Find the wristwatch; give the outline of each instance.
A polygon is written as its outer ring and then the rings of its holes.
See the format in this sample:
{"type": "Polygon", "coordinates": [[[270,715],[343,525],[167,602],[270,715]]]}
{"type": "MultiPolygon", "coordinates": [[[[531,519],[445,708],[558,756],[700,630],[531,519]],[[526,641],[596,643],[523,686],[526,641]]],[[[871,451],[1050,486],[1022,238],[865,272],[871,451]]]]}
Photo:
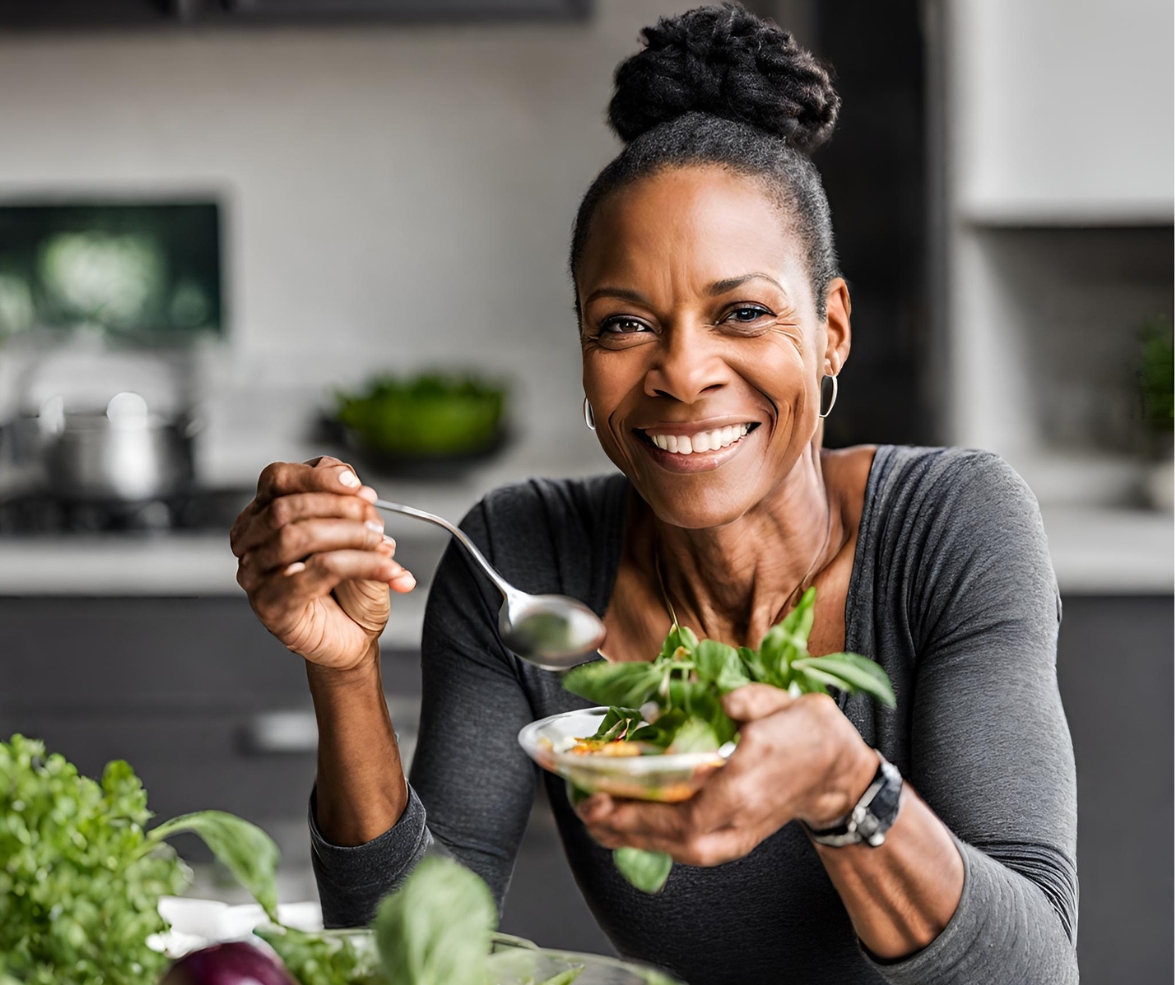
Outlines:
{"type": "Polygon", "coordinates": [[[884,758],[880,751],[875,750],[880,761],[878,769],[868,788],[850,812],[829,827],[817,829],[804,825],[812,839],[819,844],[834,847],[863,843],[875,848],[884,843],[887,833],[899,815],[902,780],[900,772],[884,758]]]}

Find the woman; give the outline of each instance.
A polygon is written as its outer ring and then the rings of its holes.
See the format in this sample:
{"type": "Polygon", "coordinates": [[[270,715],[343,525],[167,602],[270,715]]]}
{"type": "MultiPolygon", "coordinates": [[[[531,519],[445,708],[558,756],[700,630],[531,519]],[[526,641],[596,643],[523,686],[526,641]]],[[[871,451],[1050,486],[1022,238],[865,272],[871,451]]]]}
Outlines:
{"type": "MultiPolygon", "coordinates": [[[[812,584],[818,589],[811,652],[858,651],[880,662],[895,685],[898,708],[890,713],[861,698],[798,697],[753,684],[725,699],[743,739],[726,767],[684,805],[627,803],[596,795],[573,810],[558,779],[544,776],[570,863],[591,908],[621,953],[667,967],[694,985],[733,982],[1076,982],[1075,767],[1054,673],[1059,602],[1034,498],[999,458],[978,452],[890,447],[823,450],[820,438],[850,346],[850,299],[836,262],[826,196],[807,154],[829,136],[840,104],[826,71],[785,34],[740,9],[706,7],[648,28],[645,49],[618,68],[610,121],[627,146],[587,191],[576,221],[570,258],[582,341],[586,421],[622,474],[585,481],[534,481],[489,494],[463,525],[507,578],[525,590],[582,597],[605,619],[604,660],[649,660],[670,626],[669,608],[699,635],[753,647],[812,584]],[[621,880],[606,849],[626,845],[669,852],[678,862],[662,895],[642,896],[621,880]],[[889,808],[872,804],[876,846],[844,823],[876,778],[893,794],[889,808]],[[883,772],[878,752],[905,777],[883,772]]],[[[482,875],[502,901],[535,791],[536,771],[514,741],[521,725],[581,705],[553,675],[518,661],[496,638],[497,595],[457,549],[445,554],[430,595],[423,637],[424,692],[420,738],[410,783],[405,782],[380,682],[377,639],[388,614],[388,592],[413,588],[356,473],[333,458],[268,468],[233,533],[241,581],[264,624],[305,659],[321,732],[317,784],[311,810],[314,857],[327,921],[358,925],[435,840],[482,875]]]]}

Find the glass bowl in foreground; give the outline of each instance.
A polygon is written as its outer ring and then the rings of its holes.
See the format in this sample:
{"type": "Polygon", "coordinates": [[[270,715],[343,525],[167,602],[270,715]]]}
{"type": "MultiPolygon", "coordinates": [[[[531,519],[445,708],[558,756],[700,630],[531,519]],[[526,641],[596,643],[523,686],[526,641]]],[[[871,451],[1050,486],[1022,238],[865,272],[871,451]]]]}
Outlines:
{"type": "Polygon", "coordinates": [[[690,798],[713,772],[723,766],[734,748],[732,742],[715,751],[668,754],[654,754],[620,757],[570,751],[576,739],[593,736],[608,709],[601,707],[564,713],[539,720],[524,727],[518,737],[521,746],[533,760],[545,769],[562,777],[586,793],[606,793],[618,797],[666,802],[679,802],[690,798]]]}

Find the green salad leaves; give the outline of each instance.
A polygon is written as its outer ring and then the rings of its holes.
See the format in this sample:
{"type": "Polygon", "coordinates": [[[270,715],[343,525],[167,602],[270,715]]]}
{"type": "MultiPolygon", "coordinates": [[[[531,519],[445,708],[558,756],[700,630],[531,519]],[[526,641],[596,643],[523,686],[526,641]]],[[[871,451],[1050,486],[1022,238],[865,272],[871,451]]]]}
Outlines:
{"type": "Polygon", "coordinates": [[[498,913],[488,888],[480,878],[449,858],[427,857],[417,866],[400,891],[384,900],[373,924],[374,942],[342,934],[301,932],[278,924],[276,882],[278,847],[260,828],[225,812],[209,811],[181,816],[150,829],[146,791],[128,763],[110,762],[100,782],[83,776],[61,754],[48,754],[42,742],[16,735],[0,745],[0,985],[151,985],[159,980],[170,960],[147,945],[149,936],[168,930],[157,908],[161,896],[182,893],[191,874],[164,839],[181,832],[195,832],[262,906],[274,924],[257,929],[302,985],[493,985],[507,981],[521,985],[570,985],[583,968],[569,967],[542,982],[515,973],[524,960],[490,951],[498,913]]]}
{"type": "MultiPolygon", "coordinates": [[[[785,689],[794,695],[828,692],[829,687],[850,694],[863,692],[891,709],[896,699],[885,671],[873,660],[852,652],[813,657],[806,648],[814,619],[815,587],[806,590],[796,607],[764,636],[758,649],[736,648],[712,639],[699,640],[694,632],[675,623],[652,662],[594,662],[571,669],[564,678],[564,688],[609,709],[592,739],[602,741],[629,741],[641,743],[649,754],[712,751],[737,738],[737,726],[724,712],[720,698],[745,684],[762,683],[785,689]]],[[[666,855],[625,848],[614,851],[615,865],[630,883],[647,892],[659,892],[668,877],[672,863],[666,855]]]]}
{"type": "Polygon", "coordinates": [[[131,767],[122,760],[109,763],[100,782],[80,775],[75,767],[59,754],[47,754],[43,743],[17,735],[0,745],[0,931],[0,983],[30,985],[141,985],[156,981],[169,961],[146,944],[149,936],[168,929],[157,908],[160,896],[180,893],[190,881],[190,871],[163,839],[180,831],[192,831],[204,838],[215,853],[254,894],[271,915],[276,917],[276,846],[264,832],[239,818],[218,811],[185,816],[148,831],[147,794],[131,767]]]}

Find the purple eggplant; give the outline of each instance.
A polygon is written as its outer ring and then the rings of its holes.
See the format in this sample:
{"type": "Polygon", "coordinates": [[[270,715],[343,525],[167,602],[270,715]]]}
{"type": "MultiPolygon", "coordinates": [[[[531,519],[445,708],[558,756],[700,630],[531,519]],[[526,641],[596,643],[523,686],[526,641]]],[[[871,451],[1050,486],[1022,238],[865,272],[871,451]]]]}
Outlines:
{"type": "Polygon", "coordinates": [[[289,973],[277,960],[253,945],[243,942],[232,942],[212,946],[190,953],[174,963],[159,985],[298,985],[289,973]]]}

